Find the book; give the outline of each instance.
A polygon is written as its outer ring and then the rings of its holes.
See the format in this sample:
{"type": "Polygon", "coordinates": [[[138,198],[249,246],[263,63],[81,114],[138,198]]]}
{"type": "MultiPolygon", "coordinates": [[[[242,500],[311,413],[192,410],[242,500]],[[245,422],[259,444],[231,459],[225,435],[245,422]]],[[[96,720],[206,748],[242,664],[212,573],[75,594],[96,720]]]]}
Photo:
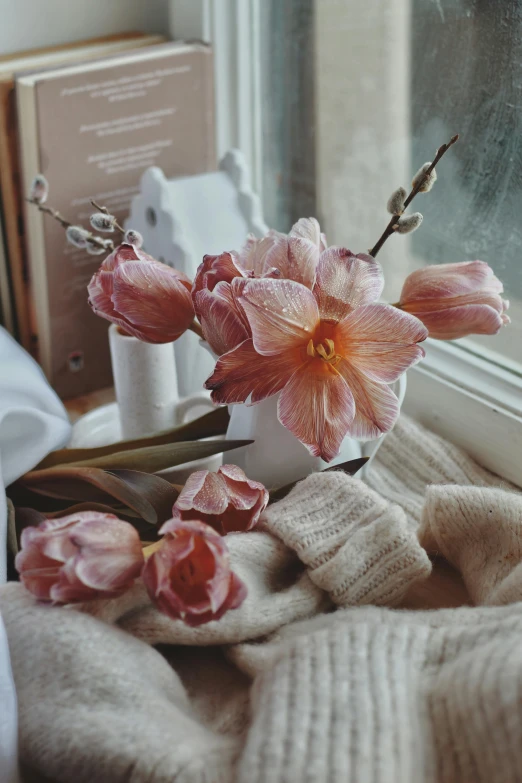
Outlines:
{"type": "Polygon", "coordinates": [[[49,67],[150,45],[166,41],[163,36],[146,34],[139,32],[128,32],[41,49],[20,52],[0,57],[0,188],[4,219],[5,237],[8,269],[4,273],[9,276],[14,304],[11,320],[12,330],[26,349],[32,351],[34,347],[31,330],[27,264],[23,236],[23,200],[20,181],[15,89],[14,73],[29,69],[49,67]]]}
{"type": "Polygon", "coordinates": [[[1,218],[0,219],[0,325],[7,329],[11,334],[14,334],[14,321],[12,301],[12,293],[7,256],[5,249],[3,228],[1,218]]]}
{"type": "MultiPolygon", "coordinates": [[[[74,66],[17,77],[17,99],[23,181],[26,194],[35,173],[42,172],[50,183],[49,203],[74,224],[88,226],[92,199],[108,208],[123,223],[132,198],[139,190],[139,182],[144,170],[153,165],[160,167],[168,177],[202,173],[216,168],[212,52],[206,44],[173,42],[74,66]]],[[[50,382],[63,398],[73,397],[112,384],[106,321],[93,314],[87,302],[87,284],[104,257],[92,256],[67,244],[61,226],[26,202],[25,213],[30,273],[38,338],[38,358],[50,382]]]]}

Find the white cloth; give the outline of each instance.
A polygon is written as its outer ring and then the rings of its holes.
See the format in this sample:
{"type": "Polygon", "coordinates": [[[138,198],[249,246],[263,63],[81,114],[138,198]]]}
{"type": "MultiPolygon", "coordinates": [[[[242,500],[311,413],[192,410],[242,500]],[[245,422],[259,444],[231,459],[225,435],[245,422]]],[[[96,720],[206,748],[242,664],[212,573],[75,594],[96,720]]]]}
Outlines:
{"type": "Polygon", "coordinates": [[[17,705],[15,688],[11,669],[9,652],[4,625],[0,616],[0,780],[4,783],[17,783],[18,779],[17,764],[17,705]]]}
{"type": "MultiPolygon", "coordinates": [[[[6,538],[7,512],[5,487],[36,465],[48,452],[66,444],[70,436],[70,426],[64,407],[46,380],[39,366],[13,339],[4,329],[0,328],[0,584],[6,581],[6,538]]],[[[4,626],[0,616],[0,782],[5,783],[17,783],[17,705],[4,626]]]]}
{"type": "Polygon", "coordinates": [[[65,408],[49,385],[40,367],[14,340],[4,329],[0,327],[0,584],[6,581],[6,529],[7,517],[4,488],[31,469],[51,451],[65,445],[70,437],[70,426],[65,408]]]}

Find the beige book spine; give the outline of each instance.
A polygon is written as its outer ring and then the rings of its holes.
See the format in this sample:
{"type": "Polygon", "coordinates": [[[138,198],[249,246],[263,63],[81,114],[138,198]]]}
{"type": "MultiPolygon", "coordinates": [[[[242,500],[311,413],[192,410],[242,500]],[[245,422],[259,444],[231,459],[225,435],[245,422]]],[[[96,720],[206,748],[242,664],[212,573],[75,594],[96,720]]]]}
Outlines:
{"type": "Polygon", "coordinates": [[[21,234],[22,218],[22,205],[20,199],[18,149],[16,127],[16,106],[13,79],[0,80],[0,182],[7,253],[15,308],[17,329],[20,341],[27,350],[31,350],[32,344],[28,313],[28,295],[26,275],[24,273],[24,258],[21,234]]]}
{"type": "MultiPolygon", "coordinates": [[[[36,321],[38,325],[38,359],[46,375],[50,377],[51,371],[50,318],[48,301],[44,227],[43,223],[44,217],[38,209],[26,202],[25,213],[25,236],[30,264],[29,271],[36,321]]],[[[18,111],[24,118],[24,123],[19,132],[20,148],[22,194],[28,194],[33,179],[40,169],[38,142],[38,124],[34,88],[19,82],[17,89],[17,101],[18,111]]]]}

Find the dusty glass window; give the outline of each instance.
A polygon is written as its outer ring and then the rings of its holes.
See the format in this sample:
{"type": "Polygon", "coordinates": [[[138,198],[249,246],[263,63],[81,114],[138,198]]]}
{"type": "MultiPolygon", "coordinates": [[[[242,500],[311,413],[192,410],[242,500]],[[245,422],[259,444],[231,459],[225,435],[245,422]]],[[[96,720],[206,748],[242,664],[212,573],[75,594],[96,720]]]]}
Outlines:
{"type": "Polygon", "coordinates": [[[342,244],[355,251],[367,250],[376,242],[388,219],[385,207],[388,196],[399,185],[409,186],[412,173],[457,131],[462,138],[440,163],[438,182],[430,194],[417,196],[413,207],[424,214],[424,225],[412,237],[391,237],[379,255],[387,277],[386,297],[395,302],[406,273],[421,265],[479,259],[488,261],[505,284],[513,324],[497,336],[466,341],[467,345],[484,346],[522,363],[522,0],[284,0],[268,0],[262,4],[264,198],[267,223],[285,231],[298,216],[315,214],[319,217],[330,243],[342,244]]]}

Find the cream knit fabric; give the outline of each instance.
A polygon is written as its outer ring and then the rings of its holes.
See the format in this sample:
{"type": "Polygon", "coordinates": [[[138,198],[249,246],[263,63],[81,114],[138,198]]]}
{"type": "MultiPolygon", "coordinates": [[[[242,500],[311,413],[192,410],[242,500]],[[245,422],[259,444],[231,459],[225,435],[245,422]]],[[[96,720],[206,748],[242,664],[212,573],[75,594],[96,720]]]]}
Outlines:
{"type": "Polygon", "coordinates": [[[347,482],[345,474],[333,472],[325,475],[317,474],[309,476],[282,501],[267,509],[264,519],[267,528],[296,552],[303,563],[307,565],[311,580],[330,595],[333,601],[340,606],[369,604],[394,606],[401,600],[413,582],[426,578],[431,570],[431,564],[425,551],[421,548],[415,534],[409,529],[404,511],[398,505],[391,505],[357,478],[347,482]]]}
{"type": "Polygon", "coordinates": [[[383,445],[368,480],[372,488],[339,472],[312,476],[296,487],[286,499],[268,508],[258,532],[227,537],[234,567],[247,584],[249,595],[242,607],[199,629],[190,629],[157,613],[140,585],[118,600],[64,609],[39,605],[16,583],[0,588],[0,607],[7,632],[19,701],[21,757],[27,781],[98,783],[334,783],[517,783],[522,777],[522,498],[457,450],[408,421],[404,421],[383,445]],[[430,611],[389,608],[421,603],[441,572],[438,564],[432,576],[427,551],[442,556],[460,571],[474,606],[430,611]]]}
{"type": "Polygon", "coordinates": [[[407,417],[402,415],[391,433],[385,438],[377,454],[375,461],[371,464],[365,482],[385,498],[399,505],[405,512],[412,529],[416,530],[420,523],[426,486],[454,484],[461,486],[488,486],[502,488],[514,488],[478,465],[462,450],[424,429],[407,417]]]}

